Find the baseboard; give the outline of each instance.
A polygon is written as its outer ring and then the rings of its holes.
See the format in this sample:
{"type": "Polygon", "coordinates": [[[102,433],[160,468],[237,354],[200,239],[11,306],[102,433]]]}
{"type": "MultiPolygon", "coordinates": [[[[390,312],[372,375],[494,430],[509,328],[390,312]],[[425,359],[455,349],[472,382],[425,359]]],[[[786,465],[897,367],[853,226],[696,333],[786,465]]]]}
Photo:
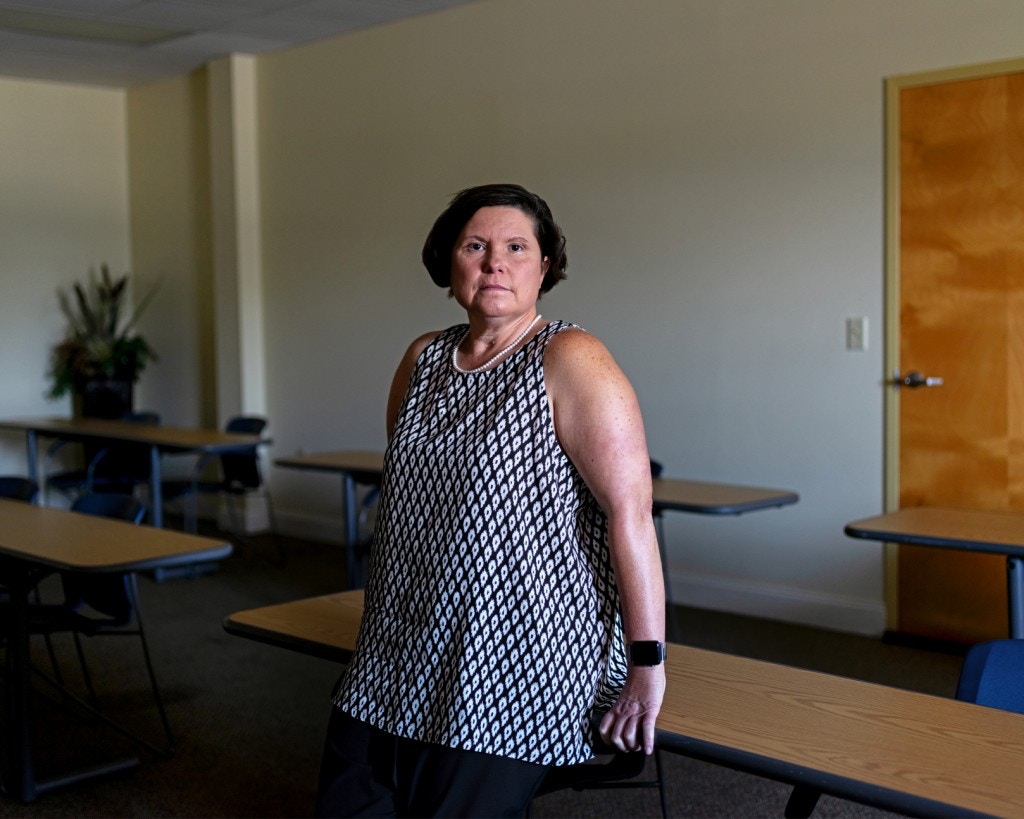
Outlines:
{"type": "Polygon", "coordinates": [[[883,642],[894,645],[942,653],[958,655],[963,656],[974,642],[929,637],[888,630],[883,637],[883,642]]]}
{"type": "Polygon", "coordinates": [[[193,504],[197,520],[213,524],[223,531],[236,531],[240,522],[243,528],[242,533],[248,535],[266,532],[271,529],[269,511],[265,497],[258,495],[246,495],[229,499],[225,496],[199,493],[198,497],[179,499],[173,508],[175,512],[183,516],[188,504],[193,504]],[[233,511],[230,504],[234,505],[233,511]]]}
{"type": "Polygon", "coordinates": [[[265,532],[270,530],[270,517],[266,497],[259,495],[247,495],[229,499],[222,496],[217,498],[217,506],[215,512],[217,524],[223,530],[230,531],[237,525],[235,519],[240,513],[244,534],[253,534],[265,532]],[[234,512],[230,507],[234,503],[234,512]]]}
{"type": "Polygon", "coordinates": [[[886,625],[884,601],[841,595],[835,595],[778,585],[759,583],[741,579],[674,573],[671,578],[672,598],[676,604],[763,618],[832,630],[876,637],[883,635],[886,625]]]}
{"type": "Polygon", "coordinates": [[[345,541],[345,525],[343,516],[328,516],[288,511],[277,510],[275,515],[279,532],[284,535],[298,539],[342,545],[345,541]]]}

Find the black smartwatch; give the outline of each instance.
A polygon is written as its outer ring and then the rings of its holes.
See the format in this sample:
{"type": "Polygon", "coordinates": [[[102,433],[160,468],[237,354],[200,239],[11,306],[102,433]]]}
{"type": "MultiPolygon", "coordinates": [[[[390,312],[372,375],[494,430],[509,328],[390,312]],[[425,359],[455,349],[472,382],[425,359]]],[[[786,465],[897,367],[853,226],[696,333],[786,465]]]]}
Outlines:
{"type": "Polygon", "coordinates": [[[633,666],[658,666],[665,660],[666,655],[665,644],[661,642],[652,640],[648,641],[636,641],[626,644],[628,663],[633,666]]]}

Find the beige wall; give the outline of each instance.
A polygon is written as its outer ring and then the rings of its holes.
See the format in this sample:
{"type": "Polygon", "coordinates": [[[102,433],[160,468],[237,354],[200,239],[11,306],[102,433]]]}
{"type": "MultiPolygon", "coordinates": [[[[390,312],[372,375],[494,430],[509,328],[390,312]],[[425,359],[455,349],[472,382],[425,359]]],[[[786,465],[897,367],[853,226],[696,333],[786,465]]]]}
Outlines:
{"type": "Polygon", "coordinates": [[[129,91],[127,97],[129,149],[128,159],[132,208],[133,264],[140,276],[159,281],[160,291],[149,312],[147,332],[153,344],[164,353],[147,395],[167,423],[222,427],[228,417],[243,412],[264,414],[266,392],[262,351],[263,292],[260,277],[259,205],[254,103],[255,59],[234,55],[191,74],[129,91]]]}
{"type": "MultiPolygon", "coordinates": [[[[886,75],[1019,56],[1024,6],[1011,0],[964,4],[911,0],[719,0],[487,0],[448,11],[266,58],[260,61],[260,123],[269,410],[275,426],[276,452],[383,445],[383,404],[393,366],[413,335],[460,320],[457,310],[429,281],[417,261],[422,237],[450,194],[465,185],[497,180],[519,181],[545,195],[568,235],[569,279],[542,301],[544,314],[576,320],[605,340],[635,384],[645,413],[651,450],[671,475],[796,489],[803,498],[797,507],[723,520],[676,514],[667,521],[670,567],[678,600],[862,631],[880,631],[883,621],[881,548],[844,538],[843,523],[882,510],[883,80],[886,75]],[[864,315],[873,329],[867,353],[845,350],[845,319],[864,315]]],[[[336,481],[278,471],[274,477],[285,519],[296,527],[336,508],[336,481]]]]}
{"type": "Polygon", "coordinates": [[[161,358],[146,375],[146,407],[161,412],[163,423],[217,426],[213,350],[214,336],[207,97],[207,71],[202,71],[128,92],[127,109],[133,250],[132,263],[139,276],[158,283],[159,290],[144,317],[144,331],[161,358]]]}
{"type": "MultiPolygon", "coordinates": [[[[545,316],[574,319],[604,339],[636,386],[646,417],[650,447],[669,475],[791,488],[802,495],[799,506],[725,520],[678,514],[667,521],[670,564],[677,600],[859,631],[878,631],[884,625],[881,548],[842,536],[844,522],[880,511],[882,503],[883,80],[886,76],[1021,56],[1024,7],[1018,0],[830,0],[482,0],[469,5],[258,59],[256,112],[266,397],[277,455],[315,449],[382,446],[384,400],[395,362],[412,336],[461,318],[417,263],[423,235],[450,195],[463,186],[499,179],[518,181],[545,195],[569,236],[570,277],[541,302],[545,316]],[[864,315],[872,325],[868,352],[844,350],[844,319],[864,315]]],[[[208,416],[205,355],[211,350],[209,170],[204,164],[213,113],[199,75],[133,90],[128,96],[134,266],[172,280],[149,320],[162,357],[142,385],[168,419],[190,422],[208,416]]],[[[272,471],[280,518],[290,530],[335,538],[340,529],[336,478],[272,471]]],[[[38,383],[19,389],[19,412],[38,408],[38,383]]],[[[50,292],[34,306],[43,322],[55,322],[50,292]]],[[[124,115],[109,115],[102,127],[116,132],[124,115]]],[[[34,160],[40,175],[48,174],[41,150],[34,160]]],[[[22,381],[38,370],[20,362],[22,381]]]]}
{"type": "MultiPolygon", "coordinates": [[[[46,400],[49,349],[62,337],[64,324],[57,303],[57,289],[86,278],[89,270],[107,262],[115,274],[129,270],[129,244],[124,91],[10,80],[0,78],[0,330],[3,339],[0,345],[0,417],[70,413],[70,399],[46,400]]],[[[0,433],[0,473],[21,472],[24,466],[24,442],[20,435],[0,433]]]]}

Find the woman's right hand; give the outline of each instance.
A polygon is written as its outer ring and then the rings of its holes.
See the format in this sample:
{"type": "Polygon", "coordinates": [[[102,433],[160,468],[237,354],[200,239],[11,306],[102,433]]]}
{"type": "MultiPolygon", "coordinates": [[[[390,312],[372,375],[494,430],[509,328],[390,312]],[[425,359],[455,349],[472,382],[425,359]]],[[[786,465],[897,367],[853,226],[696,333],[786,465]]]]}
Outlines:
{"type": "Polygon", "coordinates": [[[599,731],[603,740],[620,751],[627,752],[642,750],[649,756],[653,753],[655,745],[655,727],[666,687],[665,668],[663,664],[655,666],[630,666],[626,682],[616,702],[601,720],[599,731]]]}

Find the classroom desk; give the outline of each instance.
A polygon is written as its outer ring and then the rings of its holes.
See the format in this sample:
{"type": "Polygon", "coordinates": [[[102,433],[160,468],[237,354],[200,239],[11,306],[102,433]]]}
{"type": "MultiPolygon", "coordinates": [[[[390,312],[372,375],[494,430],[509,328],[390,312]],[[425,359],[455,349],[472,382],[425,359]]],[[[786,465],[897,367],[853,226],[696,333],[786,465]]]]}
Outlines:
{"type": "Polygon", "coordinates": [[[654,511],[665,510],[708,515],[729,516],[795,504],[799,499],[799,494],[788,490],[668,478],[654,478],[652,482],[654,511]]]}
{"type": "Polygon", "coordinates": [[[351,587],[359,587],[361,574],[356,548],[358,539],[358,520],[356,512],[356,487],[358,483],[374,485],[379,483],[383,468],[383,453],[379,451],[346,450],[304,454],[276,459],[275,465],[287,468],[336,474],[340,475],[342,480],[342,503],[346,526],[346,577],[351,587]]]}
{"type": "MultiPolygon", "coordinates": [[[[976,814],[999,816],[1024,815],[1024,716],[949,699],[675,644],[668,646],[666,697],[658,720],[658,746],[666,750],[893,811],[928,816],[976,814]]],[[[364,592],[355,590],[238,612],[224,619],[224,628],[231,634],[343,663],[354,649],[364,592]]]]}
{"type": "Polygon", "coordinates": [[[912,507],[894,512],[852,522],[845,527],[846,534],[851,537],[904,544],[1006,555],[1009,611],[1009,633],[1012,638],[1024,638],[1024,512],[1008,512],[925,507],[912,507]]]}
{"type": "Polygon", "coordinates": [[[2,790],[28,803],[45,790],[136,764],[137,760],[107,765],[44,782],[36,781],[33,764],[30,695],[30,652],[28,626],[28,595],[44,576],[60,570],[121,573],[179,566],[199,561],[226,559],[232,552],[230,543],[109,519],[0,499],[0,555],[3,559],[3,582],[9,595],[11,614],[6,637],[8,672],[5,707],[6,763],[2,790]]]}
{"type": "MultiPolygon", "coordinates": [[[[667,478],[655,478],[652,482],[654,515],[659,516],[666,511],[722,516],[736,515],[794,504],[800,499],[797,493],[787,490],[667,478]]],[[[279,458],[274,463],[282,467],[340,474],[343,482],[343,504],[346,521],[347,569],[349,578],[359,578],[358,559],[354,546],[358,537],[355,509],[356,483],[379,484],[384,455],[378,451],[334,451],[279,458]]],[[[664,543],[659,527],[658,541],[664,576],[671,631],[677,637],[679,632],[671,597],[664,543]]]]}
{"type": "Polygon", "coordinates": [[[216,430],[130,423],[114,420],[83,418],[26,418],[22,419],[0,419],[0,429],[16,430],[26,433],[27,456],[29,477],[39,484],[38,465],[38,437],[46,437],[75,442],[114,442],[142,444],[150,447],[150,462],[151,522],[155,528],[163,527],[163,502],[161,478],[161,456],[165,454],[218,454],[270,443],[270,439],[259,436],[224,432],[216,430]]]}
{"type": "Polygon", "coordinates": [[[658,477],[652,480],[653,513],[657,524],[658,543],[662,567],[669,624],[669,638],[679,640],[681,633],[671,590],[664,534],[660,524],[664,511],[669,511],[716,516],[734,516],[794,504],[800,499],[797,493],[787,490],[658,477]]]}

